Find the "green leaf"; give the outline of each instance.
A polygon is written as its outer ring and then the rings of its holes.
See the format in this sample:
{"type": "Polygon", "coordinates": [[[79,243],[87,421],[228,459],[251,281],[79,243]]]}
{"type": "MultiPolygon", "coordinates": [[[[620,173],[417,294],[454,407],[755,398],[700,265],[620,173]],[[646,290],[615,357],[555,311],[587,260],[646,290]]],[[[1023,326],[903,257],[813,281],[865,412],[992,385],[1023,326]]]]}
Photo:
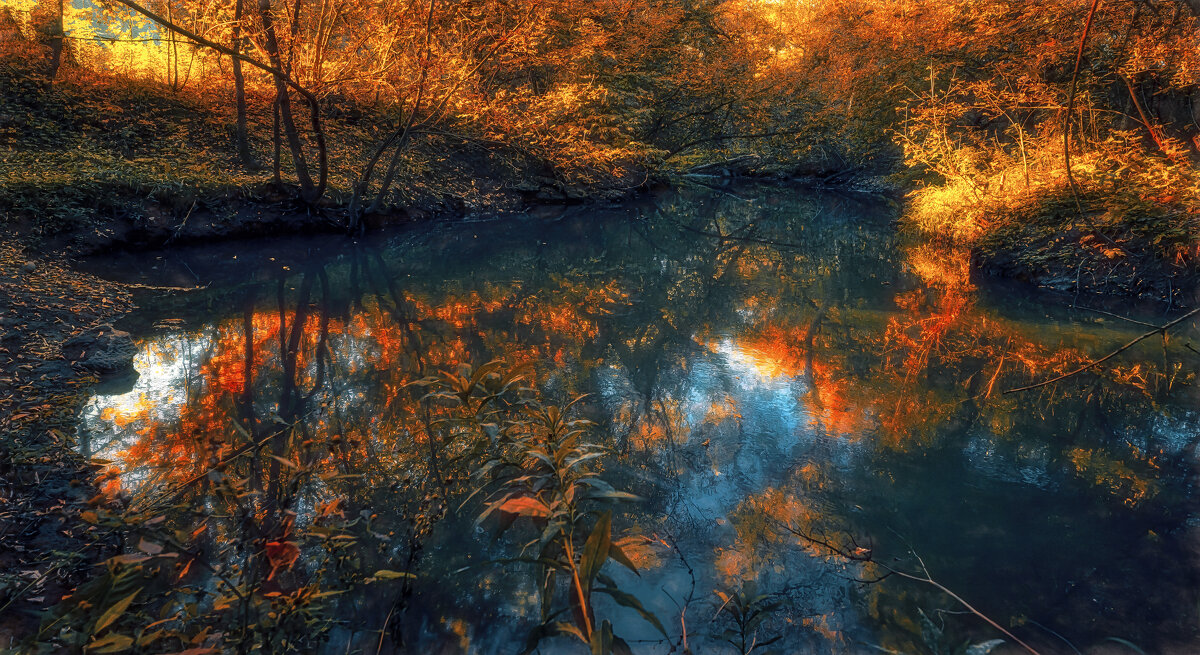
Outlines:
{"type": "Polygon", "coordinates": [[[613,638],[612,626],[608,620],[604,620],[601,626],[592,632],[590,647],[592,655],[608,655],[612,652],[613,638]]]}
{"type": "Polygon", "coordinates": [[[134,640],[131,636],[111,634],[92,642],[87,646],[86,651],[90,653],[104,654],[105,653],[118,653],[129,649],[134,644],[134,640]]]}
{"type": "Polygon", "coordinates": [[[141,590],[140,588],[129,595],[116,602],[105,611],[97,621],[93,630],[93,634],[98,634],[118,619],[127,609],[141,590]]]}
{"type": "Polygon", "coordinates": [[[583,643],[588,643],[587,639],[579,628],[573,624],[568,622],[555,622],[548,625],[549,632],[552,634],[568,634],[576,637],[583,643]]]}
{"type": "Polygon", "coordinates": [[[669,636],[657,616],[647,610],[636,597],[629,593],[620,590],[614,587],[599,587],[594,591],[606,594],[613,598],[620,605],[632,609],[639,613],[646,621],[650,623],[661,633],[665,636],[669,636]]]}
{"type": "Polygon", "coordinates": [[[531,630],[526,640],[525,647],[521,652],[521,655],[529,655],[536,651],[541,640],[547,637],[563,634],[568,634],[577,637],[583,644],[588,644],[588,641],[577,627],[569,623],[563,622],[550,622],[539,625],[531,630]]]}
{"type": "Polygon", "coordinates": [[[586,499],[602,499],[624,501],[640,501],[642,498],[634,494],[618,491],[604,491],[590,490],[582,496],[586,499]]]}
{"type": "Polygon", "coordinates": [[[610,548],[609,557],[615,561],[625,566],[640,577],[640,574],[632,561],[616,543],[611,543],[610,548]]]}
{"type": "Polygon", "coordinates": [[[605,512],[598,520],[585,544],[579,565],[579,572],[585,592],[590,588],[592,582],[609,556],[611,541],[611,512],[605,512]]]}

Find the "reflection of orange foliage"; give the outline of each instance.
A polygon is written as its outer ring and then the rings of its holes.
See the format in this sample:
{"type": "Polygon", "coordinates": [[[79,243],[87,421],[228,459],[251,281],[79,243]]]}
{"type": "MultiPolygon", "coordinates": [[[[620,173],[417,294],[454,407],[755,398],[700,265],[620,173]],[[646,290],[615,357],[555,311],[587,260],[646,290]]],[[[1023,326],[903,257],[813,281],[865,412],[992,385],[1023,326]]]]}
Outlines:
{"type": "Polygon", "coordinates": [[[969,280],[969,251],[959,248],[943,249],[934,244],[924,244],[908,251],[908,262],[911,269],[928,287],[897,295],[896,303],[905,312],[901,316],[890,319],[886,337],[892,343],[897,345],[907,353],[903,367],[913,372],[923,370],[928,364],[931,353],[942,346],[942,340],[974,303],[973,288],[969,280]]]}
{"type": "Polygon", "coordinates": [[[807,489],[818,489],[826,486],[827,481],[824,472],[819,468],[815,462],[809,461],[799,471],[800,477],[807,489]]]}
{"type": "Polygon", "coordinates": [[[822,426],[827,434],[845,437],[852,437],[861,434],[867,411],[851,398],[851,382],[838,367],[813,357],[810,381],[813,388],[813,402],[810,408],[813,418],[813,422],[822,426]]]}
{"type": "Polygon", "coordinates": [[[683,408],[679,400],[669,397],[666,401],[653,403],[648,415],[641,416],[630,435],[631,444],[636,448],[643,450],[650,450],[668,445],[671,442],[687,437],[690,431],[683,408]]]}
{"type": "MultiPolygon", "coordinates": [[[[837,558],[836,554],[782,530],[780,526],[787,526],[801,533],[812,536],[822,536],[827,518],[823,512],[798,494],[779,488],[769,488],[748,498],[734,515],[734,525],[738,535],[738,541],[743,549],[772,551],[772,545],[782,540],[800,547],[814,557],[831,560],[837,558]]],[[[822,476],[809,469],[807,475],[815,479],[822,476]]]]}
{"type": "Polygon", "coordinates": [[[837,643],[841,641],[841,635],[840,631],[831,627],[831,622],[836,621],[835,617],[829,614],[825,614],[813,617],[808,617],[801,619],[801,624],[807,627],[825,638],[831,643],[837,643]]]}
{"type": "Polygon", "coordinates": [[[787,328],[776,325],[767,325],[755,333],[749,333],[742,336],[737,340],[736,347],[741,355],[751,361],[759,375],[768,378],[781,377],[795,377],[803,371],[804,363],[806,327],[787,328]]]}
{"type": "MultiPolygon", "coordinates": [[[[188,397],[175,420],[167,422],[153,415],[156,408],[146,401],[123,409],[101,419],[111,420],[116,427],[138,425],[137,434],[141,437],[122,454],[128,462],[151,466],[179,479],[190,478],[230,451],[236,405],[244,391],[246,372],[245,346],[247,338],[241,319],[223,321],[214,329],[208,349],[209,355],[190,375],[196,376],[186,384],[188,397]]],[[[254,314],[251,321],[251,341],[254,359],[250,364],[259,383],[270,371],[278,369],[280,322],[279,312],[261,311],[254,314]]],[[[306,317],[301,344],[296,355],[297,384],[303,387],[314,385],[315,372],[310,366],[319,336],[320,317],[311,314],[306,317]]],[[[342,332],[345,328],[337,321],[330,320],[330,333],[342,332]]],[[[289,329],[295,318],[295,312],[288,312],[282,317],[289,329]]]]}
{"type": "Polygon", "coordinates": [[[741,420],[743,415],[738,411],[736,402],[734,398],[727,394],[723,394],[711,404],[705,415],[702,423],[716,426],[727,420],[741,420]]]}
{"type": "MultiPolygon", "coordinates": [[[[593,318],[629,301],[614,280],[594,288],[560,279],[559,287],[526,297],[518,286],[488,285],[481,290],[434,296],[410,291],[400,294],[398,307],[393,298],[368,296],[349,320],[323,315],[316,306],[306,313],[295,358],[295,388],[305,395],[317,385],[317,356],[323,320],[328,324],[326,383],[335,374],[344,396],[334,401],[341,409],[337,417],[320,410],[305,417],[304,428],[311,435],[327,434],[336,456],[326,463],[345,466],[406,457],[406,449],[381,446],[388,441],[426,442],[426,430],[415,403],[424,392],[410,383],[437,370],[455,370],[461,363],[478,360],[480,345],[490,350],[489,356],[516,363],[551,359],[561,366],[577,360],[583,343],[597,337],[600,328],[593,318]],[[519,339],[508,329],[491,327],[493,323],[534,328],[519,339]],[[368,406],[378,408],[362,416],[344,413],[368,406]],[[367,443],[377,445],[368,458],[367,443]]],[[[169,480],[189,480],[242,445],[244,438],[232,427],[245,419],[247,368],[253,392],[254,418],[243,427],[273,429],[267,421],[282,390],[281,327],[287,339],[297,312],[267,305],[251,314],[249,336],[242,316],[227,318],[203,332],[148,342],[146,352],[162,365],[189,357],[184,379],[170,380],[172,388],[181,389],[178,401],[155,405],[151,398],[104,409],[99,419],[125,435],[128,446],[120,455],[126,470],[145,466],[169,480]],[[246,361],[247,339],[253,360],[246,361]]],[[[661,441],[670,428],[684,435],[682,411],[676,406],[667,410],[666,420],[680,427],[665,427],[662,417],[654,417],[644,442],[661,441]]],[[[322,398],[334,391],[326,384],[322,398]]]]}
{"type": "Polygon", "coordinates": [[[614,542],[630,560],[639,571],[657,568],[663,564],[664,558],[663,553],[670,548],[669,544],[657,537],[651,538],[639,535],[629,535],[618,539],[614,542]]]}
{"type": "Polygon", "coordinates": [[[721,547],[718,551],[714,564],[715,568],[726,584],[730,584],[736,580],[743,580],[754,579],[758,571],[756,564],[743,550],[736,548],[725,549],[721,547]]]}
{"type": "Polygon", "coordinates": [[[1080,477],[1094,481],[1096,485],[1107,489],[1115,495],[1121,497],[1126,505],[1132,507],[1158,493],[1158,486],[1155,481],[1142,478],[1126,464],[1107,455],[1091,449],[1076,448],[1067,455],[1080,477]]]}

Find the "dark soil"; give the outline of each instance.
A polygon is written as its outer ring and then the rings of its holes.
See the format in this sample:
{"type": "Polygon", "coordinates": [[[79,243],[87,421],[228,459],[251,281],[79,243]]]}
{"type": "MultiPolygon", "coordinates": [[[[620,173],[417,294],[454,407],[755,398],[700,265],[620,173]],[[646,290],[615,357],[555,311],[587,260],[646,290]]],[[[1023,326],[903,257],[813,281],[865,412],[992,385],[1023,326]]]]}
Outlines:
{"type": "Polygon", "coordinates": [[[1194,260],[1168,259],[1157,249],[1151,237],[1135,234],[1126,234],[1114,239],[1082,226],[1049,226],[1027,221],[988,236],[973,249],[972,268],[981,276],[1008,278],[1079,296],[1122,297],[1161,301],[1168,310],[1191,307],[1200,301],[1200,268],[1194,260]]]}
{"type": "Polygon", "coordinates": [[[62,259],[31,259],[17,244],[0,242],[0,371],[0,643],[9,643],[13,635],[26,632],[36,624],[38,610],[55,603],[86,575],[88,567],[106,547],[93,539],[90,526],[79,520],[79,514],[97,499],[96,479],[103,466],[87,461],[73,449],[74,422],[95,377],[71,366],[60,352],[60,344],[74,334],[117,317],[130,309],[129,294],[120,287],[72,270],[62,259]]]}

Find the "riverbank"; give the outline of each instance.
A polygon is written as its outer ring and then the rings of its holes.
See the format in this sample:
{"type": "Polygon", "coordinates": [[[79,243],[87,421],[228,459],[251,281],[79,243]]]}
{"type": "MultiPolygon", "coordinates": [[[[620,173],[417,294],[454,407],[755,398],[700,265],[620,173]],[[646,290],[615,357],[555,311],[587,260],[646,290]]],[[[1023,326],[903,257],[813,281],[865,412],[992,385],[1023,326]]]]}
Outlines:
{"type": "Polygon", "coordinates": [[[8,644],[14,635],[25,633],[38,623],[40,610],[53,604],[88,574],[95,560],[113,545],[100,542],[80,515],[98,501],[97,479],[104,467],[84,458],[74,448],[75,422],[97,377],[71,365],[62,357],[61,344],[72,335],[116,319],[132,307],[129,292],[120,286],[73,270],[68,261],[39,258],[10,241],[0,243],[0,297],[3,301],[0,336],[0,451],[0,608],[0,642],[8,644]]]}
{"type": "MultiPolygon", "coordinates": [[[[38,251],[89,254],[120,248],[138,249],[272,234],[344,231],[355,178],[372,149],[393,126],[387,116],[367,114],[361,106],[331,107],[325,125],[331,165],[328,191],[318,203],[304,203],[288,180],[293,176],[287,156],[278,177],[268,167],[273,155],[271,101],[264,97],[250,102],[250,143],[254,166],[237,159],[233,144],[233,115],[222,99],[191,93],[172,93],[158,85],[90,78],[82,81],[67,80],[51,86],[16,67],[0,67],[8,92],[0,103],[0,223],[10,235],[38,251]]],[[[444,130],[414,137],[396,164],[401,186],[363,220],[368,227],[468,214],[516,211],[535,203],[573,203],[619,199],[651,181],[651,174],[632,160],[618,161],[603,170],[585,167],[567,172],[550,159],[515,145],[481,140],[468,129],[459,134],[444,130]]]]}
{"type": "Polygon", "coordinates": [[[1200,175],[1185,161],[1146,156],[1136,171],[1127,167],[1123,173],[1087,166],[1075,173],[1076,190],[1060,168],[1049,168],[1022,181],[1012,170],[970,179],[933,181],[910,191],[901,225],[918,237],[969,249],[976,276],[1008,278],[1074,295],[1151,299],[1163,302],[1168,311],[1195,306],[1200,300],[1196,290],[1200,284],[1200,175]]]}

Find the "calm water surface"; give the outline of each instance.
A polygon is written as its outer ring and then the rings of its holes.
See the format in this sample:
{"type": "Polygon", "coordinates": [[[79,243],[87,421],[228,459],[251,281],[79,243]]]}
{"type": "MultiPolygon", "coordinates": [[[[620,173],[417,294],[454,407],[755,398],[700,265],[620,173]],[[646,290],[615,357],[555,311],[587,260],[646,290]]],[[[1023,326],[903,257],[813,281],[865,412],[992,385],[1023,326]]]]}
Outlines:
{"type": "MultiPolygon", "coordinates": [[[[532,377],[545,403],[587,394],[576,413],[597,423],[589,438],[612,448],[599,463],[608,482],[643,499],[619,508],[613,531],[642,571],[640,578],[610,564],[607,571],[658,616],[672,637],[669,642],[632,611],[601,603],[596,607],[639,652],[680,652],[681,625],[694,653],[736,652],[713,637],[733,625],[717,592],[754,587],[779,602],[757,631],[778,652],[931,652],[921,616],[945,630],[943,648],[1000,636],[937,588],[895,576],[870,585],[885,569],[838,555],[815,540],[913,574],[928,575],[1045,653],[1083,651],[1116,636],[1151,652],[1200,652],[1195,448],[1200,425],[1195,324],[1168,340],[1148,339],[1105,368],[1049,387],[1008,395],[1003,390],[1055,376],[1112,350],[1147,329],[1097,312],[1070,310],[1071,298],[1037,294],[1027,288],[981,288],[970,279],[965,253],[897,239],[894,208],[884,203],[780,187],[666,194],[618,208],[417,229],[352,241],[331,237],[185,250],[92,262],[105,275],[152,285],[207,285],[196,292],[145,292],[123,325],[140,341],[137,381],[111,385],[91,400],[80,421],[81,449],[115,463],[123,486],[138,494],[193,478],[274,424],[294,423],[301,432],[276,451],[290,459],[295,449],[320,472],[297,491],[292,508],[303,525],[333,498],[341,511],[364,516],[361,556],[374,566],[416,573],[403,591],[368,588],[348,594],[337,608],[347,621],[329,641],[329,650],[517,653],[539,613],[533,567],[487,563],[516,555],[535,532],[521,520],[505,534],[474,520],[486,503],[471,492],[472,451],[445,442],[440,471],[432,472],[419,389],[408,383],[465,364],[534,362],[532,377]],[[428,524],[416,520],[443,493],[451,500],[445,516],[428,524]]],[[[1115,310],[1161,324],[1164,307],[1124,305],[1115,310]]],[[[583,652],[583,646],[563,638],[544,642],[542,652],[583,652]]]]}

